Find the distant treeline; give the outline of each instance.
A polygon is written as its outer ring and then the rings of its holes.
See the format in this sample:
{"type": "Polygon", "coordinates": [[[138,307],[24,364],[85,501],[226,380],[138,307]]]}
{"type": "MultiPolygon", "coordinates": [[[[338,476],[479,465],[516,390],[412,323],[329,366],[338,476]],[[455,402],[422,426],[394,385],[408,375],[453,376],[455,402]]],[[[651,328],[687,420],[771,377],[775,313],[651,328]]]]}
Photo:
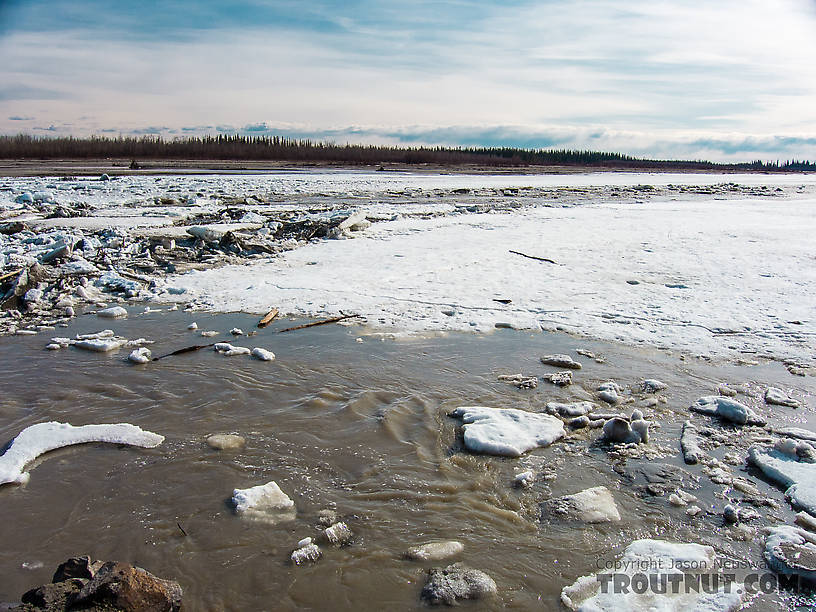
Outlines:
{"type": "Polygon", "coordinates": [[[540,165],[702,170],[732,169],[774,171],[816,170],[816,163],[806,161],[766,162],[759,160],[747,163],[723,164],[700,161],[651,160],[615,153],[573,150],[525,149],[506,147],[465,148],[439,147],[402,147],[346,144],[342,145],[276,136],[222,135],[165,139],[160,136],[122,136],[115,138],[94,136],[85,138],[67,137],[41,137],[21,134],[14,136],[0,136],[0,159],[83,159],[122,158],[136,160],[224,160],[317,162],[372,165],[390,163],[413,164],[462,165],[470,164],[501,167],[540,165]]]}

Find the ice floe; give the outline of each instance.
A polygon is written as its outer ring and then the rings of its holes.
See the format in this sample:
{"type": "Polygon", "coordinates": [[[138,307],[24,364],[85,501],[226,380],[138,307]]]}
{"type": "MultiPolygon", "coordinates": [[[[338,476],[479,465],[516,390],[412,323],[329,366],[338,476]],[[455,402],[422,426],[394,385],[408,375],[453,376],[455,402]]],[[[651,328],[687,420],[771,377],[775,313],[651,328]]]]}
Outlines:
{"type": "Polygon", "coordinates": [[[749,450],[749,460],[761,470],[766,476],[786,489],[785,494],[794,505],[816,516],[816,463],[801,460],[795,452],[791,454],[784,452],[778,448],[772,448],[761,446],[752,446],[749,450]]]}
{"type": "Polygon", "coordinates": [[[763,425],[767,422],[757,415],[752,409],[737,401],[731,398],[722,396],[706,396],[698,399],[695,403],[690,406],[690,410],[703,414],[720,417],[722,419],[741,425],[763,425]]]}
{"type": "Polygon", "coordinates": [[[522,410],[472,406],[456,408],[449,416],[463,419],[464,442],[466,447],[473,452],[516,457],[536,447],[543,447],[566,435],[562,421],[550,415],[526,412],[522,410]]]}
{"type": "Polygon", "coordinates": [[[275,481],[271,481],[265,484],[245,489],[234,489],[232,499],[237,514],[257,521],[273,524],[294,519],[296,514],[294,502],[283,492],[275,481]]]}
{"type": "Polygon", "coordinates": [[[621,521],[621,517],[616,503],[609,489],[604,486],[599,486],[584,490],[574,494],[564,496],[547,501],[542,504],[542,511],[557,516],[590,524],[596,523],[621,521]]]}
{"type": "Polygon", "coordinates": [[[103,442],[123,444],[153,449],[164,441],[164,437],[130,424],[99,424],[76,426],[52,421],[29,426],[16,436],[0,459],[0,484],[11,483],[26,483],[30,475],[22,470],[27,464],[46,452],[67,446],[91,442],[103,442]]]}
{"type": "Polygon", "coordinates": [[[409,549],[404,555],[405,558],[418,561],[438,561],[447,559],[455,556],[459,554],[464,550],[464,546],[461,542],[455,541],[439,541],[426,543],[409,549]]]}
{"type": "Polygon", "coordinates": [[[782,525],[766,529],[766,537],[764,555],[769,567],[775,572],[787,575],[798,575],[811,582],[816,581],[816,534],[796,527],[782,525]]]}
{"type": "Polygon", "coordinates": [[[227,357],[241,355],[246,355],[251,353],[251,349],[244,347],[237,347],[225,342],[223,343],[216,343],[213,348],[217,352],[222,355],[227,357]]]}
{"type": "Polygon", "coordinates": [[[98,338],[82,340],[78,340],[72,343],[74,347],[94,352],[109,352],[118,349],[127,344],[127,338],[115,337],[98,338]]]}
{"type": "Polygon", "coordinates": [[[151,361],[152,355],[151,351],[145,347],[140,348],[136,349],[129,354],[128,359],[131,363],[140,364],[145,364],[151,361]]]}
{"type": "Polygon", "coordinates": [[[254,347],[251,352],[251,356],[259,360],[264,361],[271,361],[275,360],[275,355],[272,351],[259,347],[254,347]]]}
{"type": "Polygon", "coordinates": [[[797,400],[793,399],[786,393],[778,388],[770,387],[765,391],[764,399],[767,404],[774,405],[779,405],[798,408],[800,404],[797,400]]]}
{"type": "Polygon", "coordinates": [[[613,572],[581,577],[573,584],[562,589],[561,600],[569,610],[585,612],[657,612],[684,612],[688,610],[699,612],[719,612],[736,610],[741,606],[743,589],[741,584],[725,581],[719,573],[715,551],[711,546],[689,543],[678,543],[659,540],[645,539],[632,542],[625,550],[614,571],[618,580],[626,580],[628,588],[612,588],[613,572]],[[689,575],[690,580],[701,574],[709,575],[709,588],[697,591],[683,587],[682,582],[685,578],[683,568],[694,568],[695,575],[689,575]],[[672,585],[675,580],[679,580],[680,588],[673,590],[672,585]],[[655,586],[651,587],[650,580],[655,580],[655,586]]]}
{"type": "Polygon", "coordinates": [[[128,311],[124,308],[120,306],[114,306],[108,308],[97,311],[97,316],[103,318],[123,318],[128,316],[128,311]]]}

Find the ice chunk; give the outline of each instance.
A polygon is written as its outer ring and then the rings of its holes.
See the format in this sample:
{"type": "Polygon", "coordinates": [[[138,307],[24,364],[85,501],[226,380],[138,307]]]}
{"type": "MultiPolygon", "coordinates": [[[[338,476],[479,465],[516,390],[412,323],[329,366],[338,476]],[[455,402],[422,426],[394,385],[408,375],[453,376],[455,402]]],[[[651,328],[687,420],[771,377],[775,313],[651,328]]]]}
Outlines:
{"type": "Polygon", "coordinates": [[[587,414],[597,407],[591,402],[587,401],[580,401],[567,404],[555,402],[548,402],[545,407],[546,411],[551,414],[558,414],[565,417],[581,416],[587,414]]]}
{"type": "Polygon", "coordinates": [[[122,318],[128,316],[128,311],[124,308],[120,306],[115,306],[101,310],[96,313],[98,317],[107,318],[122,318]]]}
{"type": "Polygon", "coordinates": [[[206,440],[207,444],[212,448],[216,450],[237,450],[245,445],[245,439],[241,436],[233,434],[212,434],[206,440]]]}
{"type": "Polygon", "coordinates": [[[216,343],[214,346],[214,350],[219,353],[225,356],[232,356],[250,354],[251,352],[249,348],[243,347],[237,347],[232,345],[228,343],[216,343]]]}
{"type": "Polygon", "coordinates": [[[147,363],[151,361],[152,354],[150,350],[144,347],[132,351],[128,357],[128,361],[137,364],[143,364],[147,363]]]}
{"type": "Polygon", "coordinates": [[[669,387],[668,385],[658,380],[654,379],[647,379],[643,381],[643,391],[647,393],[655,393],[659,391],[664,390],[669,387]]]}
{"type": "Polygon", "coordinates": [[[693,411],[712,416],[716,416],[740,425],[764,425],[766,421],[757,415],[753,410],[737,401],[728,397],[720,396],[705,396],[697,400],[690,408],[693,411]]]}
{"type": "Polygon", "coordinates": [[[198,328],[198,326],[196,322],[194,322],[187,326],[188,331],[189,330],[197,330],[198,328]]]}
{"type": "Polygon", "coordinates": [[[439,542],[431,542],[410,548],[404,555],[405,558],[418,561],[439,561],[453,557],[461,553],[464,549],[463,543],[456,541],[443,541],[439,542]]]}
{"type": "Polygon", "coordinates": [[[67,446],[91,442],[106,442],[152,448],[157,446],[163,442],[164,437],[130,424],[98,424],[75,427],[69,424],[51,421],[30,426],[17,435],[0,459],[0,484],[11,483],[23,483],[28,481],[28,474],[23,471],[24,466],[48,451],[67,446]]]}
{"type": "Polygon", "coordinates": [[[239,328],[234,328],[230,330],[230,333],[235,336],[239,336],[244,335],[244,331],[239,328]]]}
{"type": "Polygon", "coordinates": [[[74,347],[95,352],[109,352],[115,350],[124,346],[127,342],[126,338],[116,337],[109,338],[101,338],[75,341],[73,344],[74,347]]]}
{"type": "MultiPolygon", "coordinates": [[[[603,437],[608,441],[612,443],[639,443],[648,441],[648,433],[645,440],[643,434],[639,431],[635,431],[629,421],[621,417],[615,417],[606,421],[603,426],[603,437]]],[[[636,421],[639,423],[643,421],[636,421]]]]}
{"type": "Polygon", "coordinates": [[[352,532],[345,522],[337,522],[324,530],[324,538],[331,544],[337,546],[342,546],[348,544],[353,536],[352,532]]]}
{"type": "Polygon", "coordinates": [[[543,447],[566,435],[563,423],[553,416],[527,412],[515,409],[503,409],[487,407],[458,407],[449,416],[463,419],[464,441],[467,448],[474,452],[508,456],[518,456],[527,451],[537,447],[543,447]]]}
{"type": "Polygon", "coordinates": [[[264,485],[260,485],[246,489],[234,489],[232,500],[237,514],[256,520],[272,524],[294,519],[295,515],[294,503],[280,488],[275,481],[271,481],[264,485]]]}
{"type": "Polygon", "coordinates": [[[310,542],[302,546],[292,552],[290,557],[292,562],[296,565],[300,565],[309,562],[315,562],[321,558],[322,554],[318,546],[310,542]]]}
{"type": "Polygon", "coordinates": [[[754,446],[749,449],[749,461],[761,469],[766,476],[786,488],[785,494],[793,504],[805,510],[811,514],[816,516],[816,464],[799,460],[797,456],[788,454],[776,449],[758,446],[754,446]]]}
{"type": "Polygon", "coordinates": [[[783,391],[777,388],[770,387],[766,391],[764,397],[766,404],[787,406],[797,408],[800,406],[799,402],[791,398],[783,391]]]}
{"type": "Polygon", "coordinates": [[[615,564],[615,573],[628,575],[630,580],[637,574],[648,582],[645,589],[623,588],[614,589],[606,580],[613,580],[612,572],[581,577],[573,584],[562,589],[561,600],[568,609],[581,611],[674,612],[693,610],[697,612],[732,611],[740,607],[744,590],[741,584],[727,583],[721,579],[715,583],[713,576],[709,583],[717,588],[702,589],[698,592],[683,586],[684,568],[693,568],[694,574],[709,573],[715,575],[721,570],[717,567],[715,551],[712,547],[690,543],[677,543],[659,540],[644,539],[632,542],[625,550],[620,562],[615,564]],[[670,587],[662,590],[660,581],[654,589],[648,584],[650,572],[659,578],[664,574],[670,587]],[[673,589],[668,576],[679,576],[679,589],[673,589]],[[659,568],[644,573],[643,568],[659,568]]]}
{"type": "Polygon", "coordinates": [[[699,446],[699,437],[696,429],[690,420],[686,420],[683,425],[681,437],[681,448],[684,458],[685,464],[697,464],[705,454],[699,446]]]}
{"type": "Polygon", "coordinates": [[[782,525],[767,529],[764,556],[771,569],[778,573],[789,575],[798,575],[809,581],[816,581],[816,535],[800,528],[782,525]]]}
{"type": "Polygon", "coordinates": [[[138,282],[126,279],[112,270],[104,273],[96,280],[95,285],[109,291],[133,292],[137,293],[141,290],[141,286],[138,282]]]}
{"type": "Polygon", "coordinates": [[[541,357],[540,360],[543,364],[559,368],[574,369],[578,370],[582,368],[581,363],[574,361],[569,355],[559,354],[547,355],[541,357]]]}
{"type": "Polygon", "coordinates": [[[610,381],[600,385],[597,389],[599,398],[608,403],[615,404],[620,400],[618,394],[622,392],[622,388],[614,382],[610,381]]]}
{"type": "Polygon", "coordinates": [[[268,350],[258,347],[254,347],[251,352],[252,357],[264,361],[271,361],[275,359],[275,354],[268,350]]]}
{"type": "Polygon", "coordinates": [[[599,486],[581,491],[577,493],[550,500],[542,504],[542,510],[573,520],[589,523],[613,522],[620,521],[621,517],[614,499],[610,491],[605,486],[599,486]]]}

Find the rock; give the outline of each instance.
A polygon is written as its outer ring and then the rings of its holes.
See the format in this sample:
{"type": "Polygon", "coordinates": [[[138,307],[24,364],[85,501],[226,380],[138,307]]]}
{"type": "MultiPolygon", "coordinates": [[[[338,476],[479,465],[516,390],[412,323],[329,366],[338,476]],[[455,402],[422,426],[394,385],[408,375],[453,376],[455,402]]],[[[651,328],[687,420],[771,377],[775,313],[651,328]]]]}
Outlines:
{"type": "Polygon", "coordinates": [[[765,425],[766,421],[760,417],[751,409],[737,401],[727,397],[721,396],[706,396],[699,399],[690,406],[690,410],[711,416],[717,416],[725,420],[741,425],[765,425]]]}
{"type": "Polygon", "coordinates": [[[432,542],[411,548],[404,553],[404,557],[411,560],[420,561],[441,561],[455,556],[461,553],[464,549],[463,543],[456,541],[442,541],[440,542],[432,542]]]}
{"type": "Polygon", "coordinates": [[[292,552],[290,556],[291,561],[296,565],[300,565],[309,562],[315,562],[319,560],[322,554],[318,546],[310,541],[309,543],[302,546],[292,552]]]}
{"type": "Polygon", "coordinates": [[[275,360],[275,354],[268,350],[258,347],[254,347],[251,352],[251,356],[258,360],[265,361],[271,361],[275,360]]]}
{"type": "Polygon", "coordinates": [[[150,350],[144,347],[133,350],[128,357],[128,361],[137,364],[145,364],[151,361],[152,354],[150,350]]]}
{"type": "Polygon", "coordinates": [[[85,606],[112,606],[120,610],[145,612],[150,611],[167,612],[180,610],[183,594],[180,585],[176,582],[160,579],[144,570],[127,564],[115,562],[107,562],[100,567],[93,577],[80,591],[73,603],[85,606]]]}
{"type": "Polygon", "coordinates": [[[766,540],[764,556],[769,566],[774,572],[789,575],[798,575],[811,582],[816,581],[816,535],[805,530],[790,526],[779,526],[766,529],[766,540]]]}
{"type": "Polygon", "coordinates": [[[643,391],[647,393],[656,393],[663,390],[667,389],[668,385],[658,380],[652,379],[647,379],[643,381],[643,391]]]}
{"type": "Polygon", "coordinates": [[[597,407],[591,402],[587,401],[568,403],[548,402],[545,407],[546,411],[550,414],[557,414],[563,417],[571,417],[582,416],[588,414],[597,407]]]}
{"type": "Polygon", "coordinates": [[[543,364],[555,367],[562,368],[579,370],[583,366],[578,362],[574,361],[569,355],[557,354],[553,355],[546,355],[541,357],[540,359],[543,364]]]}
{"type": "Polygon", "coordinates": [[[428,571],[428,579],[421,593],[421,597],[432,604],[441,604],[454,605],[458,600],[479,599],[497,593],[497,585],[490,576],[481,571],[472,569],[458,563],[444,568],[434,568],[428,571]]]}
{"type": "Polygon", "coordinates": [[[724,508],[723,513],[724,522],[733,524],[739,522],[739,513],[737,509],[731,504],[727,504],[724,508]]]}
{"type": "Polygon", "coordinates": [[[693,568],[694,574],[719,574],[722,570],[717,562],[715,550],[711,546],[646,539],[632,542],[625,550],[621,559],[614,562],[614,570],[601,570],[600,574],[581,577],[573,584],[564,588],[561,593],[561,601],[570,610],[616,611],[623,610],[630,612],[695,610],[699,612],[732,611],[739,609],[744,591],[742,584],[730,583],[727,587],[723,579],[705,578],[705,584],[717,585],[717,589],[704,589],[683,588],[684,568],[693,568]],[[658,575],[666,573],[669,586],[668,576],[680,578],[679,589],[667,588],[649,588],[649,573],[658,575]],[[647,581],[645,589],[635,588],[638,574],[647,581]],[[609,583],[614,579],[626,582],[626,589],[609,583]]]}
{"type": "Polygon", "coordinates": [[[207,437],[206,442],[212,449],[219,450],[236,450],[242,448],[245,444],[245,439],[241,436],[233,434],[214,434],[207,437]]]}
{"type": "Polygon", "coordinates": [[[720,385],[718,388],[719,395],[727,397],[734,397],[737,395],[737,391],[725,385],[720,385]]]}
{"type": "Polygon", "coordinates": [[[559,371],[561,372],[548,373],[541,376],[542,380],[560,387],[568,386],[572,384],[572,373],[569,371],[559,371]]]}
{"type": "Polygon", "coordinates": [[[799,402],[791,398],[783,391],[777,388],[770,387],[766,391],[764,397],[765,404],[786,406],[796,408],[800,406],[799,402]]]}
{"type": "Polygon", "coordinates": [[[565,436],[566,432],[561,421],[553,416],[527,412],[515,409],[502,409],[486,407],[460,407],[451,412],[449,416],[463,419],[464,441],[466,448],[474,452],[516,457],[533,448],[547,446],[556,440],[565,436]]]}
{"type": "Polygon", "coordinates": [[[591,524],[595,523],[620,521],[621,517],[611,492],[604,485],[584,490],[578,493],[550,500],[542,504],[542,510],[567,519],[591,524]]]}
{"type": "Polygon", "coordinates": [[[684,458],[685,464],[696,464],[706,455],[699,446],[699,437],[696,429],[690,420],[686,420],[683,425],[681,437],[681,448],[684,458]]]}
{"type": "Polygon", "coordinates": [[[270,524],[291,520],[295,518],[295,510],[294,503],[279,487],[276,482],[270,481],[269,483],[246,489],[235,489],[233,493],[232,502],[238,515],[270,524]]]}
{"type": "Polygon", "coordinates": [[[176,582],[161,579],[143,569],[119,562],[92,562],[87,556],[70,559],[58,567],[51,584],[41,586],[24,594],[22,600],[24,606],[19,609],[29,612],[64,612],[76,610],[117,610],[125,612],[174,612],[180,610],[183,593],[180,585],[176,582]]]}
{"type": "Polygon", "coordinates": [[[348,544],[351,540],[354,534],[344,522],[338,522],[325,529],[323,533],[326,540],[331,544],[335,546],[343,546],[348,544]]]}
{"type": "Polygon", "coordinates": [[[23,300],[27,303],[34,304],[40,301],[43,297],[43,291],[37,288],[32,288],[27,291],[23,296],[23,300]]]}

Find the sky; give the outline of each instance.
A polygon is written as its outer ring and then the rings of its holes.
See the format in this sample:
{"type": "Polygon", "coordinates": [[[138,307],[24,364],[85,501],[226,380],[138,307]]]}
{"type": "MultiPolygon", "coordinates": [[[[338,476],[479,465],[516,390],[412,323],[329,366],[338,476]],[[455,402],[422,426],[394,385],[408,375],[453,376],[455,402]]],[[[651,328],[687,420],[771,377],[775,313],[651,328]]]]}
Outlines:
{"type": "Polygon", "coordinates": [[[540,0],[447,0],[433,2],[425,0],[236,0],[228,3],[211,0],[0,0],[0,134],[99,135],[159,134],[168,137],[219,133],[272,134],[342,143],[594,149],[656,158],[725,161],[816,159],[816,0],[540,0]]]}

